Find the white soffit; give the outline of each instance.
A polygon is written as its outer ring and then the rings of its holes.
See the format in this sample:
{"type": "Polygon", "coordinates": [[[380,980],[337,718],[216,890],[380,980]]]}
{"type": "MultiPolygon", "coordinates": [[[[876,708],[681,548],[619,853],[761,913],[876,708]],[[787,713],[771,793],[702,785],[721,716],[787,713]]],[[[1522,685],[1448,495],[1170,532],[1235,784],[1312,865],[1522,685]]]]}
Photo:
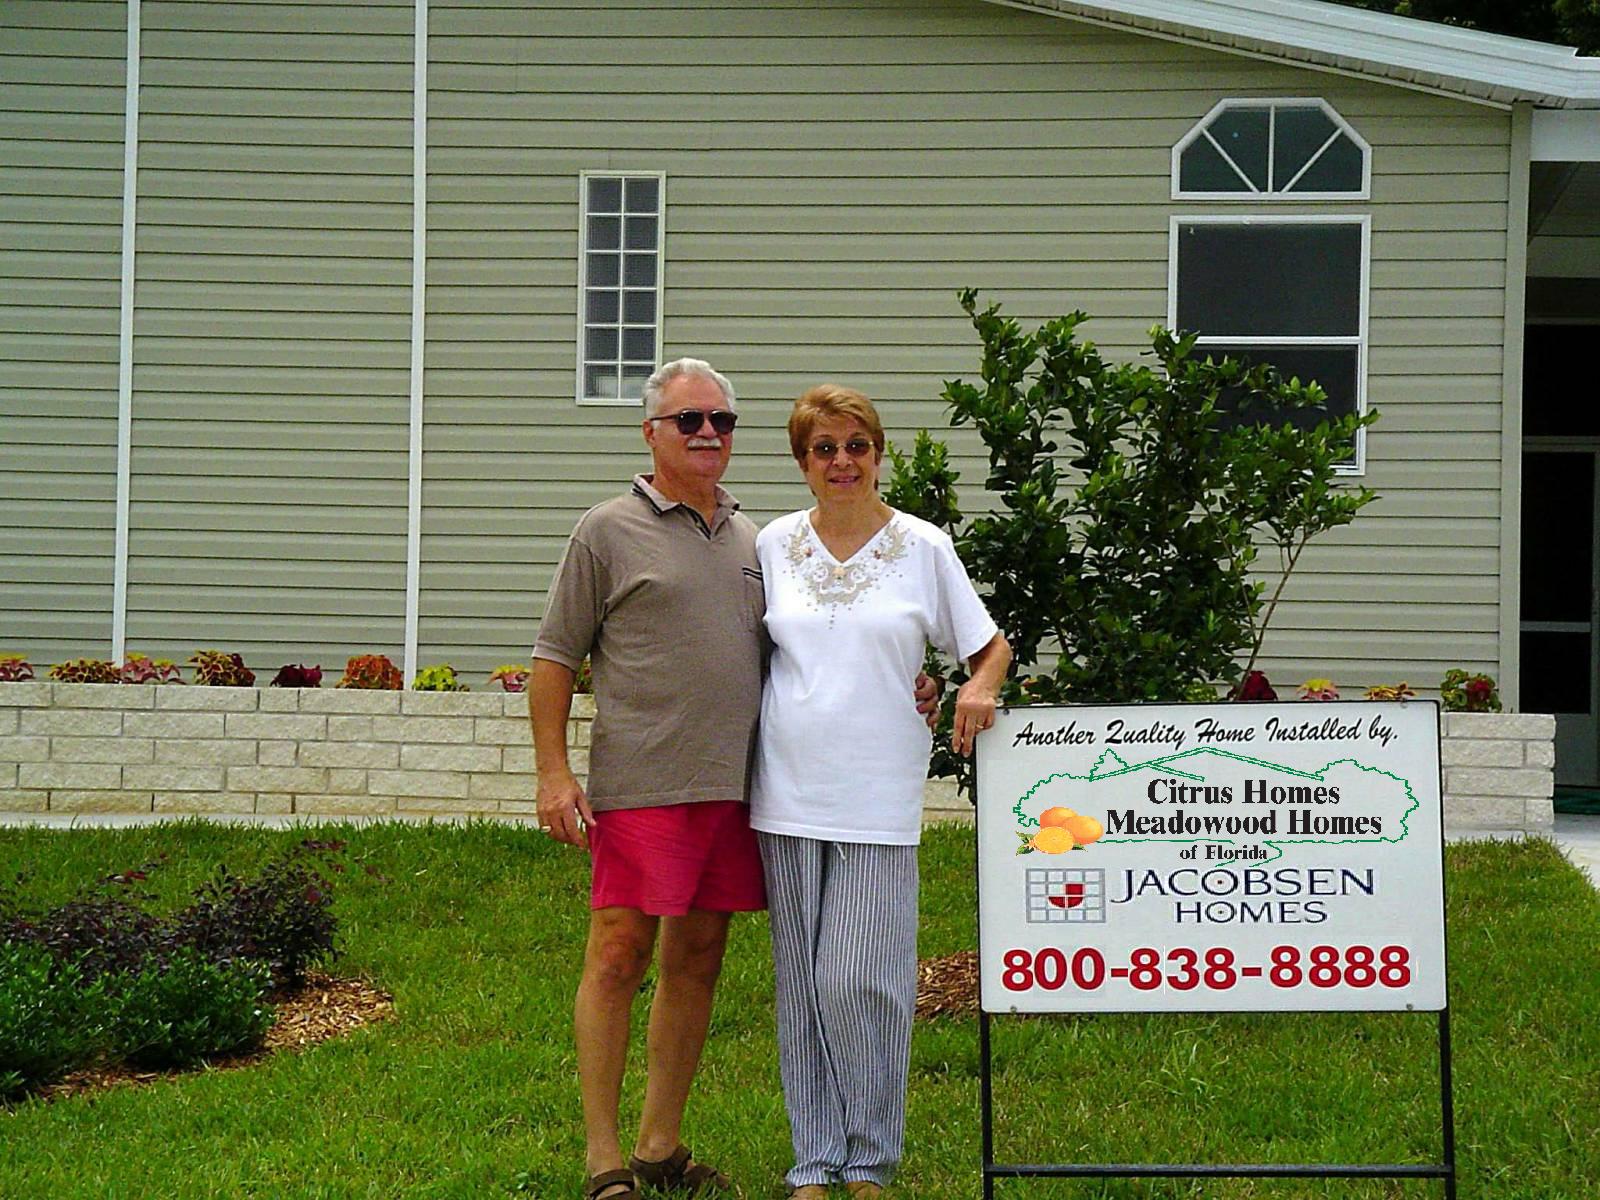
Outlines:
{"type": "Polygon", "coordinates": [[[1572,48],[1384,14],[1312,0],[991,0],[1004,6],[1089,20],[1247,53],[1291,60],[1503,105],[1521,102],[1552,108],[1600,108],[1600,58],[1583,58],[1572,48]]]}
{"type": "Polygon", "coordinates": [[[1558,111],[1537,108],[1532,115],[1531,144],[1531,161],[1582,162],[1600,162],[1600,111],[1558,111]]]}

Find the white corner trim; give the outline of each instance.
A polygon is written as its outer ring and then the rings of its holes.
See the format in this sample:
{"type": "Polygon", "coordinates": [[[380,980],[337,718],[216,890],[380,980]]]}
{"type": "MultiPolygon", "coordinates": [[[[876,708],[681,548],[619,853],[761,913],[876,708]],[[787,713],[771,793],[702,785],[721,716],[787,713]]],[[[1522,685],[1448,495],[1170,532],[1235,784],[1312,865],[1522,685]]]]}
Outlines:
{"type": "Polygon", "coordinates": [[[1520,570],[1523,554],[1522,536],[1523,376],[1526,316],[1526,291],[1530,194],[1530,145],[1533,122],[1530,107],[1524,103],[1512,109],[1506,248],[1500,483],[1500,559],[1499,570],[1498,675],[1503,701],[1513,711],[1520,709],[1520,639],[1521,635],[1520,570]]]}
{"type": "Polygon", "coordinates": [[[409,401],[408,478],[404,646],[402,672],[408,689],[417,672],[418,634],[420,603],[420,552],[421,538],[424,398],[423,394],[426,296],[427,178],[427,126],[428,0],[415,0],[413,110],[413,213],[409,401]]]}
{"type": "Polygon", "coordinates": [[[133,389],[133,333],[140,76],[140,0],[129,0],[125,81],[124,162],[122,213],[119,316],[118,407],[113,589],[110,657],[119,665],[125,658],[131,489],[131,436],[133,389]]]}

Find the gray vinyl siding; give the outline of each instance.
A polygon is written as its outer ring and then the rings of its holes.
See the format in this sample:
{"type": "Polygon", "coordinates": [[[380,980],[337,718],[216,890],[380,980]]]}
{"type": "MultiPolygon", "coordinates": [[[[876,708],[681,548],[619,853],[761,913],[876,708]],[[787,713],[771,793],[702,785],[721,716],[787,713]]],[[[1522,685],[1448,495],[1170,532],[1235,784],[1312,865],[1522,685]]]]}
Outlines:
{"type": "Polygon", "coordinates": [[[61,5],[42,2],[0,6],[0,510],[0,653],[25,653],[39,669],[70,657],[110,655],[114,553],[119,301],[126,9],[120,3],[61,5]]]}
{"type": "MultiPolygon", "coordinates": [[[[1275,620],[1266,667],[1280,683],[1329,674],[1348,686],[1403,679],[1426,688],[1455,663],[1498,664],[1499,433],[1509,118],[1507,113],[1380,85],[975,3],[885,2],[500,6],[436,3],[431,6],[429,446],[422,614],[423,657],[470,661],[484,641],[514,649],[530,642],[546,585],[576,511],[609,495],[646,463],[635,411],[578,407],[571,398],[576,324],[577,173],[582,169],[667,172],[664,356],[699,353],[732,376],[744,403],[730,486],[759,521],[809,501],[780,434],[790,397],[823,377],[853,383],[880,399],[892,440],[908,442],[918,425],[942,428],[942,380],[976,373],[975,343],[953,294],[971,284],[1026,321],[1082,307],[1094,316],[1087,332],[1112,353],[1136,355],[1166,310],[1168,222],[1172,214],[1335,212],[1372,214],[1369,398],[1385,415],[1369,437],[1366,481],[1384,496],[1359,522],[1308,553],[1275,620]],[[1323,95],[1374,145],[1372,201],[1357,204],[1245,205],[1170,200],[1169,149],[1219,98],[1323,95]]],[[[956,436],[967,508],[979,507],[985,466],[971,437],[956,436]]]]}
{"type": "MultiPolygon", "coordinates": [[[[450,661],[478,687],[491,666],[527,658],[553,568],[576,516],[648,467],[635,409],[575,404],[579,172],[665,172],[664,355],[701,354],[734,378],[744,413],[728,483],[760,521],[809,501],[781,434],[791,397],[820,378],[852,383],[879,399],[893,441],[943,425],[942,381],[975,374],[979,357],[954,293],[971,285],[1030,323],[1081,307],[1108,353],[1135,356],[1166,311],[1170,218],[1247,212],[1371,214],[1369,397],[1385,415],[1369,436],[1366,481],[1383,499],[1308,554],[1268,637],[1268,670],[1280,685],[1328,674],[1347,687],[1401,680],[1429,688],[1453,664],[1497,667],[1502,357],[1510,114],[1448,98],[967,0],[653,0],[476,4],[431,0],[421,599],[418,664],[450,661]],[[1374,146],[1370,203],[1281,205],[1172,201],[1169,150],[1220,98],[1323,96],[1374,146]]],[[[144,5],[128,646],[178,658],[209,644],[242,651],[257,670],[401,648],[404,616],[411,226],[412,5],[405,3],[150,3],[144,5]]],[[[0,9],[0,145],[4,443],[6,628],[37,661],[96,650],[108,638],[123,5],[10,4],[0,9]]],[[[985,463],[968,434],[953,435],[968,511],[981,506],[985,463]]]]}
{"type": "Polygon", "coordinates": [[[383,652],[398,660],[403,645],[410,331],[412,14],[410,4],[200,4],[144,3],[128,643],[129,648],[182,659],[199,646],[239,651],[266,681],[285,660],[339,668],[352,653],[383,652]]]}

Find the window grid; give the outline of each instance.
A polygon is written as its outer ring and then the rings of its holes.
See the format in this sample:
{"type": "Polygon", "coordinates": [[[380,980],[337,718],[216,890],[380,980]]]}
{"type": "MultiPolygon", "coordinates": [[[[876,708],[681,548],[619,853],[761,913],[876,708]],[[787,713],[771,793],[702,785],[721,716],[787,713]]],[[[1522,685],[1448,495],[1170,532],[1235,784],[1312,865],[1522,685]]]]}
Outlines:
{"type": "Polygon", "coordinates": [[[1301,98],[1253,98],[1227,99],[1218,103],[1173,148],[1171,162],[1171,189],[1173,198],[1236,201],[1366,200],[1370,198],[1370,146],[1333,107],[1319,97],[1301,98]],[[1258,187],[1210,131],[1213,124],[1227,113],[1264,111],[1268,117],[1266,143],[1267,165],[1266,188],[1258,187]],[[1276,178],[1278,116],[1281,110],[1317,108],[1334,128],[1289,180],[1279,182],[1276,178]],[[1359,188],[1330,191],[1295,191],[1296,186],[1343,137],[1361,153],[1359,188]],[[1221,191],[1185,190],[1182,184],[1183,154],[1199,140],[1210,145],[1244,186],[1242,190],[1221,191]]]}
{"type": "MultiPolygon", "coordinates": [[[[1180,237],[1185,227],[1203,225],[1246,225],[1291,227],[1333,224],[1359,225],[1360,232],[1357,329],[1350,335],[1287,335],[1262,332],[1215,334],[1198,333],[1196,345],[1226,347],[1235,354],[1249,346],[1307,348],[1348,346],[1355,348],[1354,411],[1359,414],[1367,412],[1367,379],[1370,272],[1370,218],[1366,215],[1301,215],[1289,216],[1202,215],[1172,217],[1170,228],[1167,326],[1178,330],[1180,237]]],[[[1366,429],[1357,431],[1355,453],[1350,461],[1336,465],[1339,474],[1356,475],[1364,474],[1366,429]]]]}
{"type": "Polygon", "coordinates": [[[578,404],[637,405],[641,400],[643,386],[657,363],[661,338],[662,288],[662,249],[664,242],[665,174],[658,172],[584,172],[580,174],[579,322],[576,392],[578,404]]]}

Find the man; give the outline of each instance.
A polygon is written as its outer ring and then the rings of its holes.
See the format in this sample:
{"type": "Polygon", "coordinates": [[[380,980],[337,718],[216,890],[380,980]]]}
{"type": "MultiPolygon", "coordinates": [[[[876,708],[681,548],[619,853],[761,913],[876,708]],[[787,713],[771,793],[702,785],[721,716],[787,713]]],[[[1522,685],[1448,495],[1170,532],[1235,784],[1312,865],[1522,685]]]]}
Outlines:
{"type": "MultiPolygon", "coordinates": [[[[758,850],[746,816],[746,771],[761,700],[764,597],[755,550],[756,527],[719,483],[731,456],[736,400],[729,381],[703,361],[686,358],[661,366],[645,385],[642,431],[653,460],[653,474],[636,476],[629,493],[599,505],[581,517],[556,574],[536,645],[528,691],[537,767],[539,824],[558,840],[591,851],[591,921],[575,1008],[577,1062],[587,1144],[587,1195],[595,1200],[637,1200],[639,1184],[701,1192],[729,1189],[728,1178],[693,1159],[680,1138],[683,1113],[704,1040],[732,913],[766,906],[758,850]],[[648,1027],[646,1092],[633,1152],[625,1167],[617,1119],[632,1003],[655,949],[659,926],[658,978],[648,1027]],[[586,656],[591,662],[596,702],[587,793],[573,775],[565,748],[574,675],[586,656]]],[[[931,710],[934,687],[919,679],[919,708],[931,710]]]]}

